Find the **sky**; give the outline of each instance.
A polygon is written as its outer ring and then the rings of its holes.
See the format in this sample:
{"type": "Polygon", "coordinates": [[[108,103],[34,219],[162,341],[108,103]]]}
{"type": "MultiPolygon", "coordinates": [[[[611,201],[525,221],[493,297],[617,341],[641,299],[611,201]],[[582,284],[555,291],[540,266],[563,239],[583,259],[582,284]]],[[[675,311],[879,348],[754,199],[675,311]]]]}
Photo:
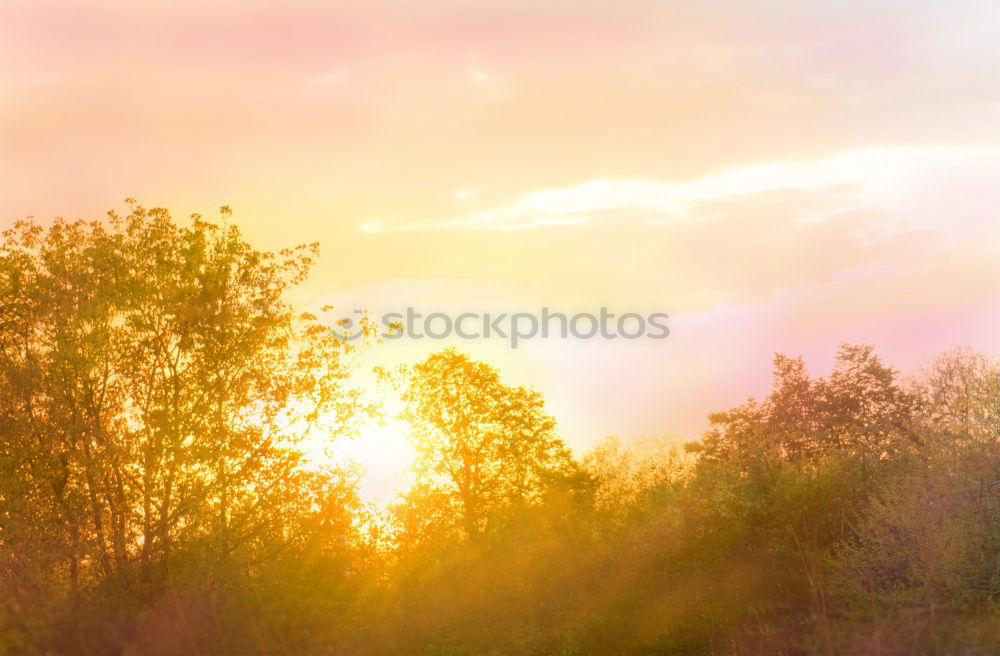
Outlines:
{"type": "Polygon", "coordinates": [[[323,255],[296,301],[310,308],[332,302],[346,314],[355,308],[512,312],[548,307],[561,312],[666,312],[671,333],[666,340],[529,340],[513,350],[505,340],[392,341],[370,353],[374,364],[411,362],[450,343],[501,368],[506,381],[542,391],[569,444],[580,453],[606,435],[698,437],[709,413],[766,392],[773,353],[803,354],[816,375],[827,372],[839,342],[866,342],[902,371],[916,371],[931,355],[957,344],[1000,356],[1000,4],[994,2],[709,0],[698,2],[619,0],[284,2],[19,2],[0,2],[0,226],[25,216],[99,217],[129,196],[184,216],[229,204],[247,237],[260,249],[320,241],[323,255]]]}

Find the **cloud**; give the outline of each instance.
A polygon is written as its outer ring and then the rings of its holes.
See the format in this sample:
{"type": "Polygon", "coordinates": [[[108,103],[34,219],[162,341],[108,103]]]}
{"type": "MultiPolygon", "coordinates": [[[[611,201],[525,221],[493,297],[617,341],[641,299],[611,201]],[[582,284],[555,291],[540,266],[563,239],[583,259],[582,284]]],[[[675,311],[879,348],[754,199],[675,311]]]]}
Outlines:
{"type": "Polygon", "coordinates": [[[364,231],[484,229],[509,231],[551,226],[571,226],[601,221],[628,221],[660,226],[717,220],[753,212],[756,205],[778,192],[792,192],[812,198],[815,202],[803,204],[803,212],[792,218],[797,223],[812,223],[853,211],[872,210],[882,211],[886,219],[881,226],[870,226],[870,239],[880,231],[898,230],[902,224],[920,225],[934,219],[927,216],[928,203],[938,211],[951,211],[981,224],[985,217],[981,196],[965,198],[965,192],[989,192],[989,183],[1000,170],[1000,151],[978,148],[922,148],[860,148],[816,160],[765,163],[727,169],[695,180],[672,182],[645,178],[591,180],[568,187],[537,190],[525,193],[507,204],[432,223],[394,223],[369,219],[361,225],[364,231]]]}

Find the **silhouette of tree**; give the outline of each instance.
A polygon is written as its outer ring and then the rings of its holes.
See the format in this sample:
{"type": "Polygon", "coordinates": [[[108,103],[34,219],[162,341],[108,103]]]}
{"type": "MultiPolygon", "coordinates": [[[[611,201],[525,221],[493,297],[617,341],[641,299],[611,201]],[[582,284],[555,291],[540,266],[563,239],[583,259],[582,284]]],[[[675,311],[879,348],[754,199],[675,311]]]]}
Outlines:
{"type": "MultiPolygon", "coordinates": [[[[0,560],[13,577],[5,588],[14,598],[41,585],[65,583],[74,588],[101,585],[148,594],[162,586],[176,569],[199,568],[217,578],[248,567],[280,542],[295,538],[304,516],[314,514],[337,481],[308,482],[299,471],[302,457],[292,444],[328,418],[346,418],[356,403],[346,385],[348,344],[330,338],[314,316],[296,316],[282,294],[305,277],[317,249],[314,244],[272,254],[250,248],[236,228],[214,225],[195,216],[189,227],[178,227],[165,209],[146,209],[132,202],[127,216],[112,213],[104,222],[56,222],[47,230],[28,220],[5,232],[0,260],[0,456],[0,560]]],[[[339,512],[342,533],[351,520],[339,512]]]]}
{"type": "Polygon", "coordinates": [[[417,455],[418,484],[411,498],[420,512],[456,519],[469,538],[480,535],[504,508],[538,502],[546,489],[573,476],[577,470],[568,450],[555,433],[555,420],[544,412],[542,397],[535,391],[503,384],[496,369],[484,363],[475,361],[452,348],[432,355],[410,371],[403,397],[406,407],[404,416],[410,422],[417,455]]]}

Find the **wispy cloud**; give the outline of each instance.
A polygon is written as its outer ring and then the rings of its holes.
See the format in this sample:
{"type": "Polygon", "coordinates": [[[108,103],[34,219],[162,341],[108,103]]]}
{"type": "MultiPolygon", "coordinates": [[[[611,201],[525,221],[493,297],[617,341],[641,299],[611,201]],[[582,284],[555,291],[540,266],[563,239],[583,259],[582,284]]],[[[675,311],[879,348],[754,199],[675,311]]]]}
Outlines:
{"type": "Polygon", "coordinates": [[[981,198],[972,203],[951,185],[960,179],[966,187],[971,181],[1000,172],[1000,151],[982,148],[919,148],[873,148],[853,150],[816,160],[765,163],[728,169],[690,181],[660,181],[652,179],[595,179],[568,187],[537,190],[523,194],[510,203],[436,222],[409,223],[369,220],[360,225],[364,231],[485,229],[510,231],[550,226],[571,226],[597,221],[632,221],[654,226],[708,221],[736,215],[753,207],[769,192],[794,192],[813,198],[794,219],[796,223],[814,223],[833,215],[864,209],[883,210],[889,218],[884,229],[898,228],[899,222],[918,224],[928,211],[923,202],[932,201],[936,209],[941,210],[945,196],[951,211],[965,214],[982,210],[981,198]]]}

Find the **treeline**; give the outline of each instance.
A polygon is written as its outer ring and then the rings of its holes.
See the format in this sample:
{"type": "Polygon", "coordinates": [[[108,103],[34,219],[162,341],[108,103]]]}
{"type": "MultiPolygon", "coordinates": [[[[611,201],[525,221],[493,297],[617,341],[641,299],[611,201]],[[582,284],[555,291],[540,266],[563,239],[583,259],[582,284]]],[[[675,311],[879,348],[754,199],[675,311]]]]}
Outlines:
{"type": "Polygon", "coordinates": [[[383,373],[381,381],[399,394],[417,453],[416,484],[385,516],[377,517],[359,501],[352,472],[307,465],[296,444],[309,434],[327,437],[333,450],[372,409],[350,384],[359,345],[332,338],[320,318],[293,312],[285,293],[306,277],[316,246],[268,254],[248,246],[223,209],[223,227],[197,218],[180,227],[165,210],[130,204],[129,214],[95,222],[20,223],[4,234],[0,266],[0,654],[560,654],[838,654],[995,653],[1000,642],[1000,367],[982,355],[959,349],[939,356],[921,375],[905,380],[866,346],[843,345],[828,377],[811,378],[801,360],[777,356],[769,396],[710,416],[711,427],[700,440],[681,446],[668,439],[641,441],[627,448],[612,437],[578,460],[568,451],[536,391],[506,384],[494,368],[448,349],[412,367],[383,373]]]}

